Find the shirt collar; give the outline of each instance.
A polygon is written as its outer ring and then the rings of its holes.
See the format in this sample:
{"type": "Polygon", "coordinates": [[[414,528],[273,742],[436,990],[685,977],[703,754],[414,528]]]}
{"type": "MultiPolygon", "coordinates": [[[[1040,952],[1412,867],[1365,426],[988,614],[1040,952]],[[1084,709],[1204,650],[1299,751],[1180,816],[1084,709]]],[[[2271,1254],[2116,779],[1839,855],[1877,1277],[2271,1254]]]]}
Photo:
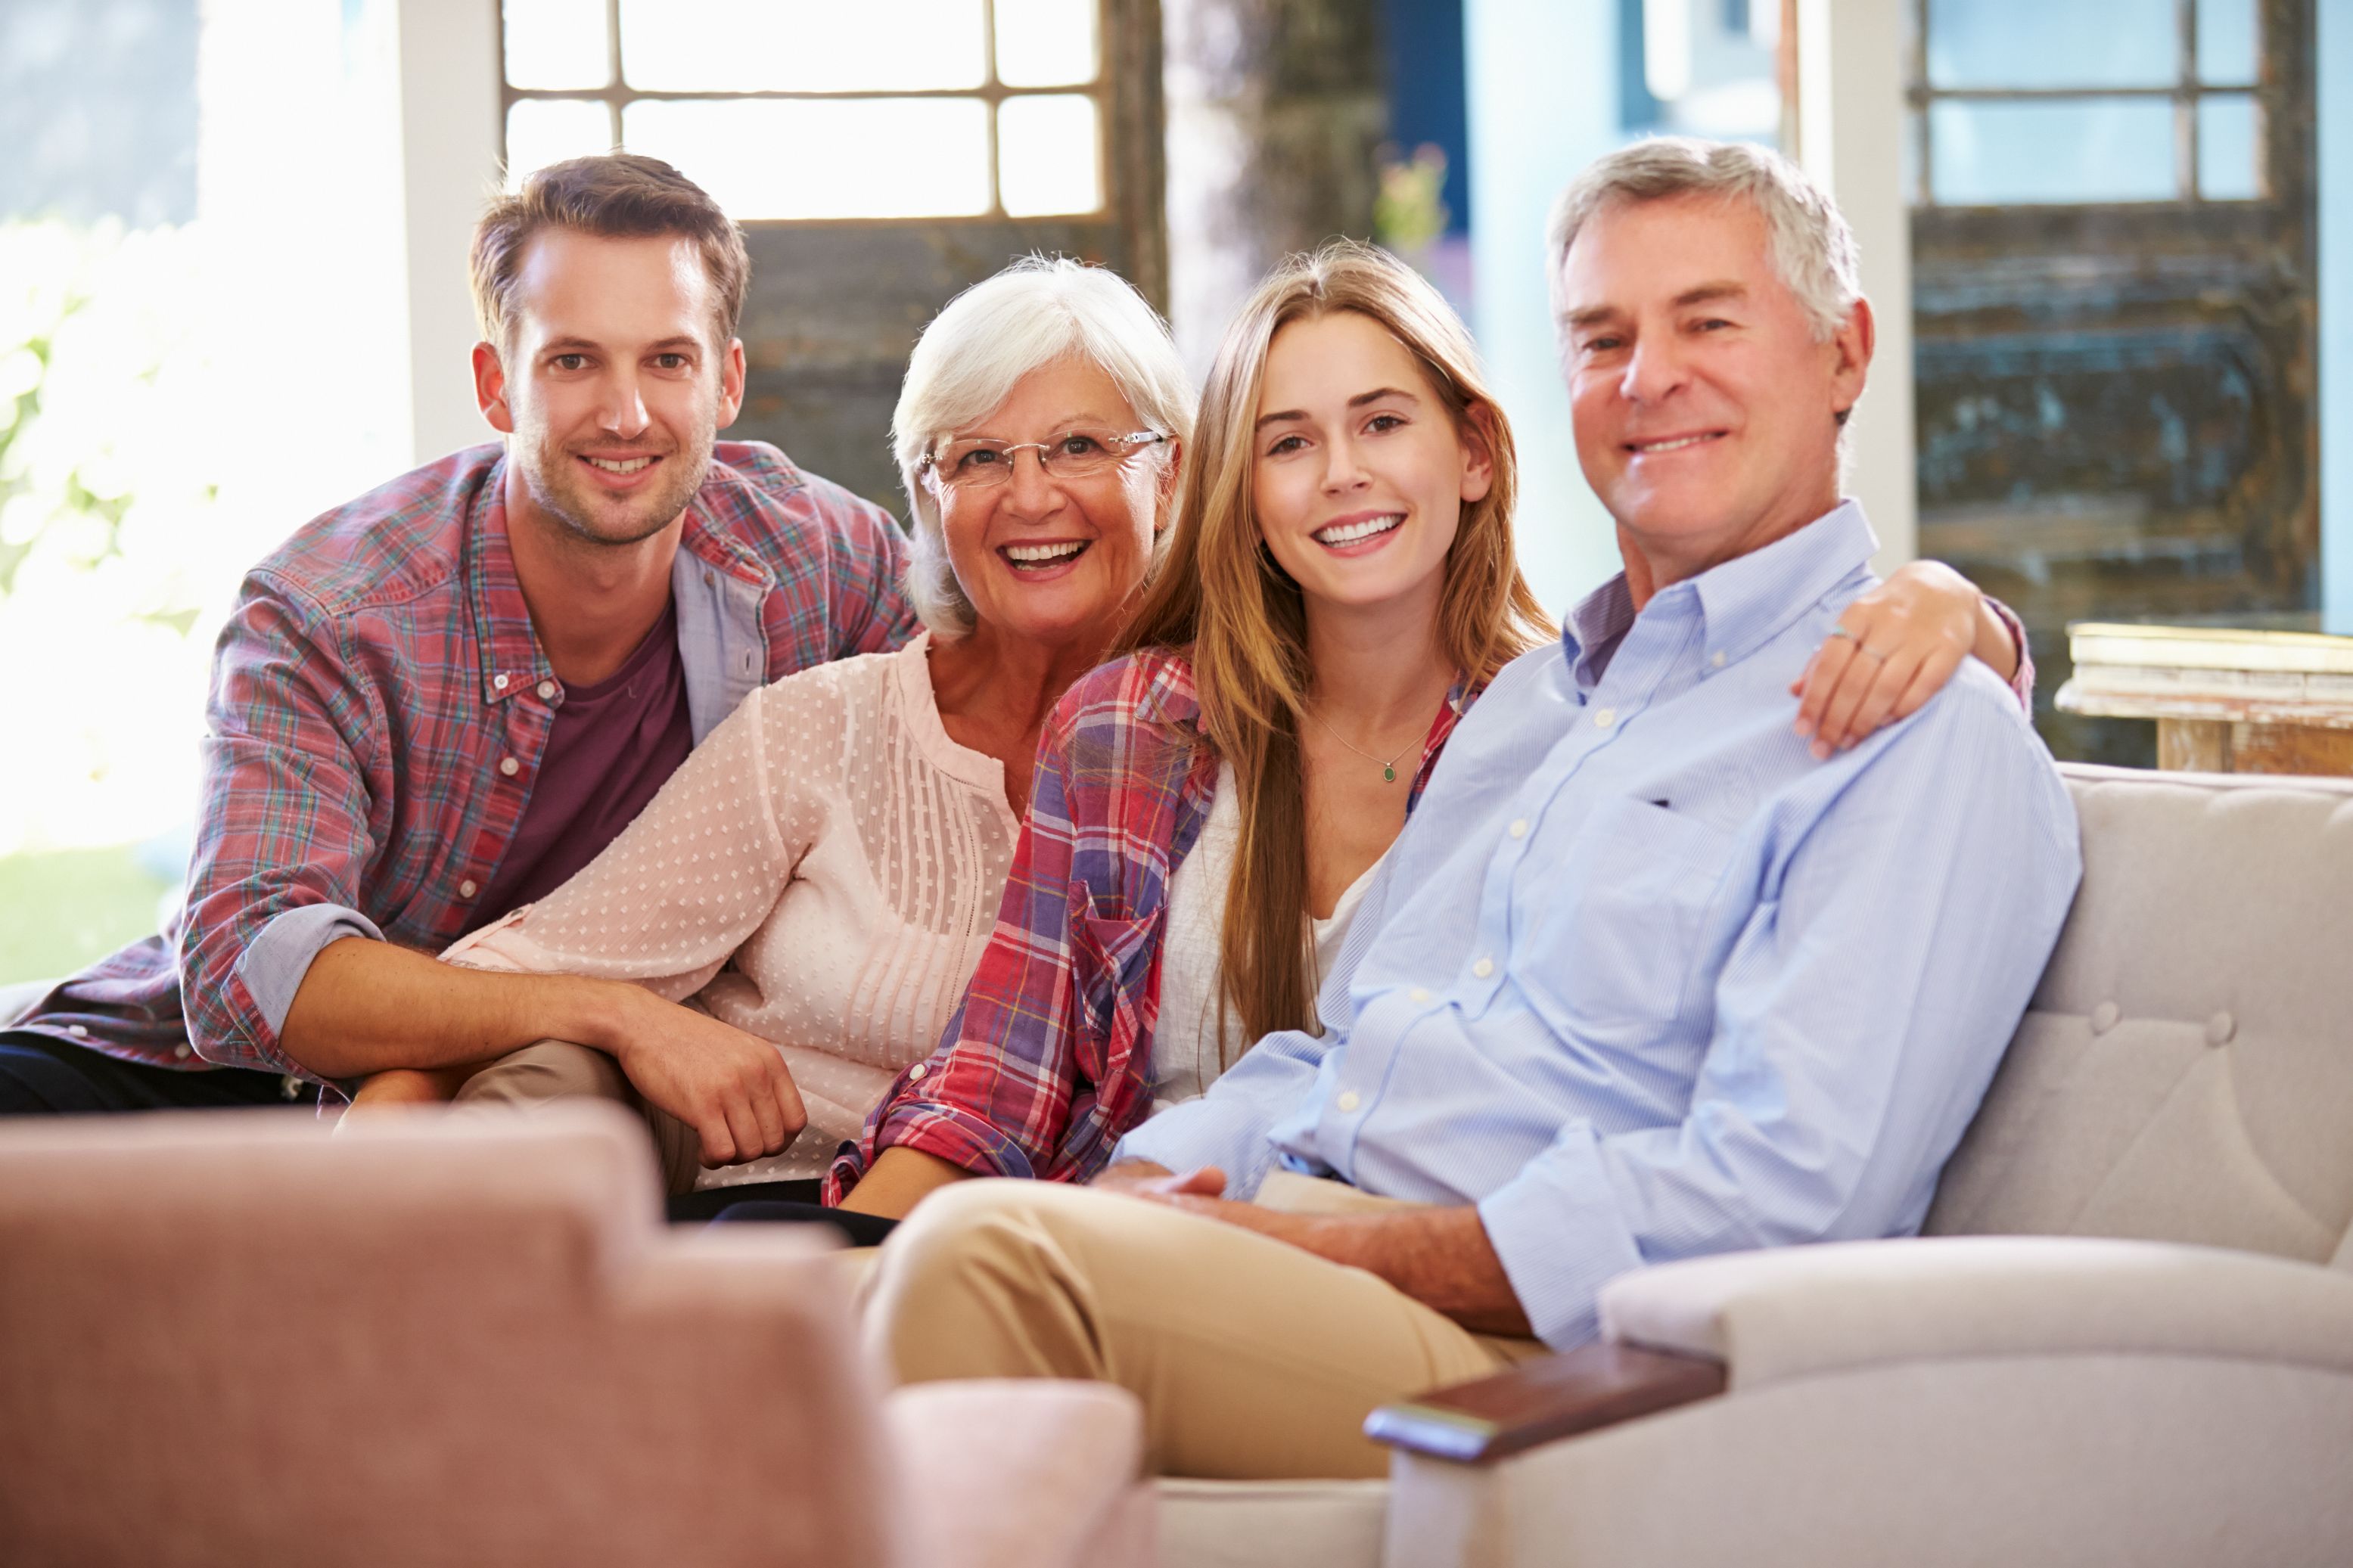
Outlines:
{"type": "MultiPolygon", "coordinates": [[[[1654,595],[1651,604],[1688,595],[1697,598],[1709,652],[1736,663],[1794,622],[1854,572],[1865,566],[1879,544],[1858,502],[1849,499],[1819,519],[1761,548],[1735,558],[1654,595]]],[[[1591,683],[1588,664],[1625,633],[1636,617],[1625,575],[1622,572],[1578,602],[1563,625],[1563,645],[1582,685],[1591,683]]]]}

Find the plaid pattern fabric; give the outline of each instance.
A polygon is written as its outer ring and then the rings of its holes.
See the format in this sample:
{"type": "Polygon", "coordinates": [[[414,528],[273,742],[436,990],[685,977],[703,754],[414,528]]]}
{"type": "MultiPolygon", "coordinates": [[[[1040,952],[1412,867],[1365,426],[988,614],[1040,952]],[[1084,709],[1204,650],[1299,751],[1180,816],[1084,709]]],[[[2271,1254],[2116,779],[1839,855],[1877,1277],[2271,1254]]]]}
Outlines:
{"type": "MultiPolygon", "coordinates": [[[[216,647],[196,840],[184,913],[172,931],[128,947],[53,990],[22,1026],[161,1067],[219,1065],[297,1073],[240,964],[274,921],[315,905],[357,911],[396,943],[432,952],[501,912],[475,906],[520,824],[561,689],[537,641],[506,543],[502,447],[468,449],[421,468],[310,523],[250,573],[216,647]]],[[[674,587],[697,582],[711,604],[757,609],[720,623],[700,648],[681,630],[698,739],[751,687],[837,658],[900,647],[916,626],[900,585],[904,545],[890,516],[758,444],[723,443],[687,514],[674,587]]]]}
{"type": "MultiPolygon", "coordinates": [[[[1198,739],[1198,706],[1189,658],[1180,651],[1145,650],[1103,666],[1078,682],[1057,706],[1041,738],[1030,804],[994,933],[937,1053],[904,1071],[871,1115],[860,1142],[844,1145],[826,1180],[826,1202],[839,1203],[884,1147],[905,1144],[980,1173],[1075,1181],[1090,1177],[1150,1108],[1151,1063],[1168,886],[1206,822],[1217,789],[1219,757],[1198,739]]],[[[1457,691],[1431,726],[1409,799],[1418,801],[1442,746],[1473,694],[1457,691]]]]}

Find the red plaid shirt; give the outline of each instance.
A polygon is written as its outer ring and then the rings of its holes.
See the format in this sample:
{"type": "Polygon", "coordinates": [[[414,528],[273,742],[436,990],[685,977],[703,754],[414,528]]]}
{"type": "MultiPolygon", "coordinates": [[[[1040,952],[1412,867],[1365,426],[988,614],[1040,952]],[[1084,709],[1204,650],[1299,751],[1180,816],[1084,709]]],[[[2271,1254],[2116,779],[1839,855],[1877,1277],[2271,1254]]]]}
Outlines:
{"type": "MultiPolygon", "coordinates": [[[[1198,706],[1189,658],[1180,651],[1145,650],[1099,668],[1079,681],[1058,704],[1041,738],[1028,816],[993,935],[936,1054],[905,1070],[870,1118],[860,1143],[844,1146],[827,1178],[826,1202],[838,1204],[884,1146],[908,1145],[983,1174],[1084,1181],[1148,1110],[1168,884],[1197,839],[1214,800],[1220,762],[1198,736],[1198,706]]],[[[1418,800],[1446,740],[1474,693],[1456,693],[1430,730],[1409,803],[1418,800]]]]}
{"type": "MultiPolygon", "coordinates": [[[[216,647],[197,833],[184,912],[174,930],[128,947],[56,988],[20,1026],[151,1065],[301,1070],[280,1050],[276,1028],[311,957],[325,942],[358,932],[434,952],[501,912],[478,906],[521,821],[562,689],[536,639],[506,542],[502,447],[472,447],[417,470],[309,524],[250,573],[216,647]]],[[[903,540],[886,512],[797,468],[772,446],[723,442],[691,506],[672,580],[693,731],[698,742],[755,686],[837,658],[900,647],[915,627],[901,587],[903,540]]]]}

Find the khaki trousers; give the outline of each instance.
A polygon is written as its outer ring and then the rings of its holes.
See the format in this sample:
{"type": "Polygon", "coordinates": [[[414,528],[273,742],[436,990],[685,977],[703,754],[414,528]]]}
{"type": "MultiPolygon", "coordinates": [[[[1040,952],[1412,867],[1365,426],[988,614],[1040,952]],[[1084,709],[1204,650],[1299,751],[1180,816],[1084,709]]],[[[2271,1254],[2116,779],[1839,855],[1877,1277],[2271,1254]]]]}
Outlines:
{"type": "Polygon", "coordinates": [[[700,1169],[700,1140],[691,1128],[639,1098],[612,1057],[595,1049],[550,1037],[491,1062],[470,1078],[454,1098],[459,1106],[500,1105],[529,1108],[565,1099],[585,1097],[608,1100],[638,1110],[645,1118],[655,1144],[667,1196],[693,1192],[700,1169]]]}
{"type": "MultiPolygon", "coordinates": [[[[976,1179],[930,1194],[878,1252],[860,1292],[870,1348],[906,1383],[970,1377],[1041,1376],[1110,1381],[1130,1389],[1145,1405],[1148,1466],[1155,1473],[1213,1479],[1373,1477],[1388,1473],[1388,1451],[1362,1437],[1362,1422],[1378,1405],[1491,1373],[1544,1351],[1537,1342],[1475,1335],[1363,1270],[1344,1267],[1254,1232],[1116,1194],[1043,1182],[976,1179]]],[[[1277,1174],[1258,1201],[1291,1212],[1331,1212],[1387,1205],[1339,1184],[1277,1174]]]]}

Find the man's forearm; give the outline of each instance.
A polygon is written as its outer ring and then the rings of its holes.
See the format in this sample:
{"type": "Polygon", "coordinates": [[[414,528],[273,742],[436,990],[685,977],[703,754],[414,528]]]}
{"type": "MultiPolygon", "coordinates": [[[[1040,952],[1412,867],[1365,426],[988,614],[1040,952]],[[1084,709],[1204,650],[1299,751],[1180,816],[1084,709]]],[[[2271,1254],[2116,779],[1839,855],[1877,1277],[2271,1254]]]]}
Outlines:
{"type": "Polygon", "coordinates": [[[1407,1209],[1385,1214],[1325,1216],[1314,1220],[1303,1245],[1324,1257],[1372,1272],[1403,1293],[1478,1332],[1525,1336],[1532,1328],[1474,1207],[1407,1209]]]}
{"type": "Polygon", "coordinates": [[[620,1016],[631,987],[573,976],[501,973],[470,970],[376,941],[354,937],[332,942],[314,956],[285,1016],[279,1042],[287,1055],[322,1079],[346,1079],[393,1068],[432,1068],[490,1059],[550,1037],[611,1051],[621,1032],[620,1016]]]}

